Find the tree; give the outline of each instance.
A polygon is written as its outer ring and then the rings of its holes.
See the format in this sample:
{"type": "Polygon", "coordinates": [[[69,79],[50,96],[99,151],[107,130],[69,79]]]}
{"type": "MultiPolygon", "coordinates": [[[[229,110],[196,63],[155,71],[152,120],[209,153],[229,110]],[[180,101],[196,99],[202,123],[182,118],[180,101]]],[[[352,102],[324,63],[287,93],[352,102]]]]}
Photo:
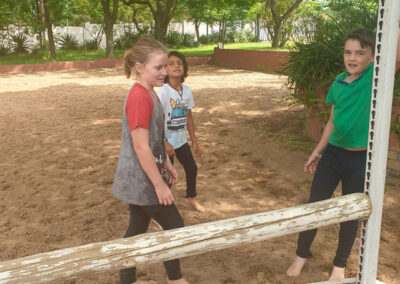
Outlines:
{"type": "Polygon", "coordinates": [[[225,38],[227,31],[228,25],[234,26],[237,21],[241,21],[248,17],[249,11],[254,1],[248,0],[210,0],[208,3],[208,7],[205,8],[206,18],[209,22],[219,22],[219,42],[225,42],[225,38]]]}
{"type": "MultiPolygon", "coordinates": [[[[9,30],[9,26],[12,25],[18,27],[18,32],[26,34],[38,34],[40,43],[42,44],[42,34],[41,32],[45,30],[44,19],[42,20],[43,13],[42,13],[40,0],[2,0],[0,4],[0,30],[9,30]]],[[[5,36],[9,37],[10,35],[5,36]]]]}
{"type": "Polygon", "coordinates": [[[303,0],[280,0],[278,4],[276,0],[263,0],[263,2],[270,11],[272,18],[272,30],[269,32],[272,33],[272,48],[276,48],[282,45],[281,37],[282,35],[282,28],[291,15],[300,4],[303,0]]]}
{"type": "Polygon", "coordinates": [[[181,1],[179,0],[122,0],[126,5],[130,5],[137,4],[147,6],[150,10],[153,16],[154,22],[154,38],[158,40],[163,43],[166,43],[166,37],[168,26],[176,11],[181,1]]]}
{"type": "Polygon", "coordinates": [[[112,11],[110,5],[110,0],[101,0],[102,6],[103,6],[104,18],[105,27],[106,39],[106,57],[109,58],[113,58],[115,57],[114,53],[113,38],[113,26],[117,18],[118,12],[118,4],[119,0],[113,0],[113,6],[112,11]]]}
{"type": "Polygon", "coordinates": [[[196,36],[197,41],[199,41],[200,36],[199,29],[201,23],[203,22],[207,22],[207,16],[205,12],[205,7],[208,7],[209,5],[207,0],[184,0],[184,5],[186,8],[185,10],[187,17],[188,20],[193,22],[194,23],[196,36]]]}
{"type": "Polygon", "coordinates": [[[63,21],[67,16],[68,11],[64,8],[69,5],[70,0],[40,0],[43,7],[43,10],[46,28],[47,28],[47,32],[49,44],[50,54],[51,58],[56,59],[56,54],[55,41],[52,26],[53,28],[53,24],[57,24],[63,21]]]}
{"type": "Polygon", "coordinates": [[[53,22],[50,16],[50,9],[49,0],[43,0],[44,16],[47,29],[47,32],[49,43],[50,54],[51,58],[55,59],[56,58],[56,54],[54,38],[53,32],[52,28],[53,22]]]}

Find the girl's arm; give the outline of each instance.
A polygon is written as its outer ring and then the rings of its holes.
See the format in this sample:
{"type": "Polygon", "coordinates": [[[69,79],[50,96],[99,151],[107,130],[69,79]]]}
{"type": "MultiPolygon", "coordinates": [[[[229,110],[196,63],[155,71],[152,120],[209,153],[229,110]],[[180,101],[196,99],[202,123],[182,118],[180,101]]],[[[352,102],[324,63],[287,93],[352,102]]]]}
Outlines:
{"type": "Polygon", "coordinates": [[[201,154],[200,148],[199,147],[197,143],[197,140],[195,135],[195,131],[194,122],[192,114],[191,109],[188,110],[187,119],[187,128],[192,144],[193,149],[196,156],[200,156],[201,154]]]}
{"type": "Polygon", "coordinates": [[[311,154],[308,160],[304,166],[304,170],[306,173],[307,169],[311,174],[314,174],[315,170],[324,150],[329,142],[329,138],[334,128],[333,119],[333,114],[334,106],[332,106],[330,116],[328,121],[324,129],[323,133],[319,142],[311,154]]]}
{"type": "Polygon", "coordinates": [[[163,180],[155,162],[153,154],[149,146],[148,130],[144,128],[138,127],[131,131],[132,141],[133,139],[134,148],[140,164],[147,176],[148,176],[154,187],[160,204],[167,206],[173,204],[174,199],[170,190],[163,180]]]}
{"type": "MultiPolygon", "coordinates": [[[[166,167],[168,175],[169,180],[169,184],[171,185],[176,183],[178,178],[178,176],[176,170],[172,164],[170,160],[168,154],[166,157],[166,167]]],[[[168,143],[167,141],[166,143],[168,143]]]]}

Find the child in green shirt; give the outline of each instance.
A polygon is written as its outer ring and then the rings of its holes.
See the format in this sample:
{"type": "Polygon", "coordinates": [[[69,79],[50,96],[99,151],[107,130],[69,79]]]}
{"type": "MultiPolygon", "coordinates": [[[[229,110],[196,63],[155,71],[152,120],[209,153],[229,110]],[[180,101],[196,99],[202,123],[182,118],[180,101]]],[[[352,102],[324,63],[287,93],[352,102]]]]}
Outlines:
{"type": "MultiPolygon", "coordinates": [[[[344,49],[344,63],[346,71],[338,75],[331,86],[327,96],[326,102],[332,105],[330,117],[323,132],[321,139],[305,164],[304,169],[314,175],[310,194],[309,203],[315,202],[330,198],[340,181],[342,182],[342,195],[364,191],[365,172],[368,136],[374,62],[375,33],[366,29],[360,29],[351,33],[346,37],[344,49]]],[[[331,274],[328,280],[339,280],[345,278],[344,273],[345,267],[357,234],[358,226],[358,221],[349,221],[340,224],[339,240],[331,274]]],[[[287,271],[287,276],[298,276],[310,254],[310,248],[318,229],[300,232],[296,251],[297,257],[287,271]]],[[[396,58],[399,62],[399,47],[396,58]]]]}

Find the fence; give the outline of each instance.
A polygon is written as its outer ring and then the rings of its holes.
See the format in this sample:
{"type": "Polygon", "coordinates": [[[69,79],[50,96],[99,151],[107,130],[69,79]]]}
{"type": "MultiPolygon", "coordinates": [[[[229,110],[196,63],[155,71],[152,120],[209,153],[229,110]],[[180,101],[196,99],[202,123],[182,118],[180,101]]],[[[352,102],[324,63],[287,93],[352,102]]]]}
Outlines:
{"type": "Polygon", "coordinates": [[[371,203],[366,194],[356,193],[323,201],[295,207],[260,213],[185,227],[177,229],[141,235],[129,238],[97,243],[38,254],[0,263],[0,284],[25,283],[42,283],[54,280],[70,279],[89,274],[130,267],[140,264],[153,263],[231,247],[238,244],[251,243],[319,227],[347,221],[367,218],[371,213],[371,203]]]}
{"type": "MultiPolygon", "coordinates": [[[[83,27],[71,26],[65,26],[61,27],[57,26],[53,27],[53,32],[56,39],[68,34],[74,36],[79,44],[81,44],[87,40],[97,39],[99,43],[99,48],[105,48],[106,44],[106,38],[101,24],[93,24],[86,22],[83,27]]],[[[9,47],[11,35],[13,35],[27,32],[29,46],[34,46],[38,44],[38,40],[37,35],[31,34],[29,28],[13,26],[11,25],[5,30],[0,32],[0,44],[9,47]]],[[[169,31],[174,31],[195,35],[195,30],[194,23],[190,22],[182,22],[180,23],[171,23],[168,28],[169,31]]],[[[132,23],[121,23],[113,25],[114,39],[117,39],[127,31],[137,32],[136,26],[132,23]]],[[[199,27],[199,36],[206,35],[218,32],[218,25],[208,25],[202,22],[199,27]]],[[[267,40],[268,36],[266,30],[260,29],[259,41],[267,40]]],[[[252,31],[255,29],[251,25],[247,24],[242,29],[252,31]]],[[[58,47],[57,40],[56,40],[57,48],[58,47]]],[[[47,33],[45,35],[47,39],[47,33]]]]}

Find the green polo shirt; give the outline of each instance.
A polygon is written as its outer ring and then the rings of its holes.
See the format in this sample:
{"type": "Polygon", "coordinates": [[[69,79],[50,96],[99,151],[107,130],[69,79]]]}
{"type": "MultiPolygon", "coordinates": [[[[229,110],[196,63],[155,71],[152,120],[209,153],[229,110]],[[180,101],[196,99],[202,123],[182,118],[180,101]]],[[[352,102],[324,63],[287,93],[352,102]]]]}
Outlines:
{"type": "Polygon", "coordinates": [[[352,148],[367,147],[369,125],[372,85],[374,65],[372,62],[364,71],[362,75],[351,83],[347,83],[343,80],[350,75],[347,71],[338,75],[331,86],[326,99],[327,103],[334,105],[333,120],[334,128],[329,139],[329,143],[335,146],[345,148],[352,148]]]}

